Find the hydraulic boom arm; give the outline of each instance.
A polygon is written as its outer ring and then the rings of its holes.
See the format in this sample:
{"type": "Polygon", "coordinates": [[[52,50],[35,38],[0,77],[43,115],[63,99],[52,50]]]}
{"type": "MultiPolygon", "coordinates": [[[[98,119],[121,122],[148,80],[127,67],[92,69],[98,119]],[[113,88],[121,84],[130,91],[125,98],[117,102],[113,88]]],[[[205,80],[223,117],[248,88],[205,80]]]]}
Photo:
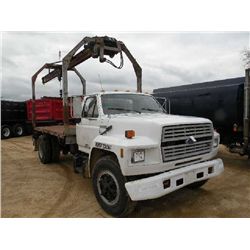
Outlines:
{"type": "Polygon", "coordinates": [[[63,108],[65,132],[67,133],[68,123],[69,125],[68,104],[68,71],[74,71],[80,79],[83,87],[83,94],[86,95],[86,82],[80,73],[76,70],[76,66],[82,63],[90,58],[99,58],[100,63],[106,62],[110,64],[114,67],[120,69],[123,67],[123,57],[122,53],[124,52],[132,64],[136,75],[137,81],[137,92],[142,92],[142,69],[128,49],[122,41],[118,41],[114,38],[108,37],[107,36],[101,37],[85,37],[64,57],[62,61],[51,63],[47,63],[36,72],[32,77],[32,98],[33,102],[32,111],[32,123],[34,128],[36,124],[35,109],[35,83],[38,76],[44,69],[48,69],[49,73],[42,77],[42,83],[44,84],[50,81],[55,78],[58,78],[58,80],[63,80],[63,108]],[[113,62],[106,58],[105,55],[111,58],[120,53],[120,65],[116,66],[113,62]]]}

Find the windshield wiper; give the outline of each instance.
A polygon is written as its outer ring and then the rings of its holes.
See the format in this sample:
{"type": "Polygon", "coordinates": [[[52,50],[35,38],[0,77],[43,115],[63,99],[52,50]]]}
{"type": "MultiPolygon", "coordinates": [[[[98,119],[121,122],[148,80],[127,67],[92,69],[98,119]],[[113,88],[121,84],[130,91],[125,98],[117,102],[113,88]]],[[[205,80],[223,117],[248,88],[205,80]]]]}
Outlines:
{"type": "Polygon", "coordinates": [[[121,108],[108,108],[108,110],[115,110],[122,111],[135,112],[141,114],[141,112],[140,111],[127,109],[121,108]]]}
{"type": "Polygon", "coordinates": [[[162,110],[153,109],[147,108],[143,108],[140,110],[152,111],[156,112],[160,112],[162,110]]]}

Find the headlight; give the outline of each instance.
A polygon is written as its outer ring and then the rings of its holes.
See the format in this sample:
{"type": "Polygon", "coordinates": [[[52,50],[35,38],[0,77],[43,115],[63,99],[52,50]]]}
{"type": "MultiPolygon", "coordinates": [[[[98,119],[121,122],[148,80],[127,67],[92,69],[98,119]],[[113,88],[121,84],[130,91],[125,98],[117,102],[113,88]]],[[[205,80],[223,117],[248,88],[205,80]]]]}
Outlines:
{"type": "Polygon", "coordinates": [[[218,147],[218,146],[220,142],[220,135],[216,132],[214,132],[214,137],[213,146],[214,148],[218,147]]]}
{"type": "Polygon", "coordinates": [[[142,149],[134,151],[133,150],[131,162],[134,163],[143,162],[145,159],[145,151],[144,149],[140,150],[142,149]]]}

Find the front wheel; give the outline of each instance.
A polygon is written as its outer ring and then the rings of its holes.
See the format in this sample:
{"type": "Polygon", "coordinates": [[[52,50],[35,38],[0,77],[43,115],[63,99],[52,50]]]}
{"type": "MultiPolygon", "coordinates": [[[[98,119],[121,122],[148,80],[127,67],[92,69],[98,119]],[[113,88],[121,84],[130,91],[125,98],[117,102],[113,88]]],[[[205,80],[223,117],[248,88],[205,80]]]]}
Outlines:
{"type": "Polygon", "coordinates": [[[134,205],[135,205],[130,199],[125,188],[125,181],[124,177],[121,172],[118,163],[108,156],[109,157],[104,157],[98,160],[94,167],[92,180],[94,192],[97,200],[101,207],[109,214],[115,217],[124,217],[133,211],[134,205]]]}

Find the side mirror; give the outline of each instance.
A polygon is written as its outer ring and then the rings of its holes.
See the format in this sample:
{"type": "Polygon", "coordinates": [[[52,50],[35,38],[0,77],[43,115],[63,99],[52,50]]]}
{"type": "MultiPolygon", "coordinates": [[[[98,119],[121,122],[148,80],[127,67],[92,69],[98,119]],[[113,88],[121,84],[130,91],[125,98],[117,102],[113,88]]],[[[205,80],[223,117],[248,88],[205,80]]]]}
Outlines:
{"type": "Polygon", "coordinates": [[[162,107],[164,109],[165,113],[170,114],[171,110],[171,104],[170,99],[169,99],[165,97],[156,97],[156,99],[162,107]]]}

